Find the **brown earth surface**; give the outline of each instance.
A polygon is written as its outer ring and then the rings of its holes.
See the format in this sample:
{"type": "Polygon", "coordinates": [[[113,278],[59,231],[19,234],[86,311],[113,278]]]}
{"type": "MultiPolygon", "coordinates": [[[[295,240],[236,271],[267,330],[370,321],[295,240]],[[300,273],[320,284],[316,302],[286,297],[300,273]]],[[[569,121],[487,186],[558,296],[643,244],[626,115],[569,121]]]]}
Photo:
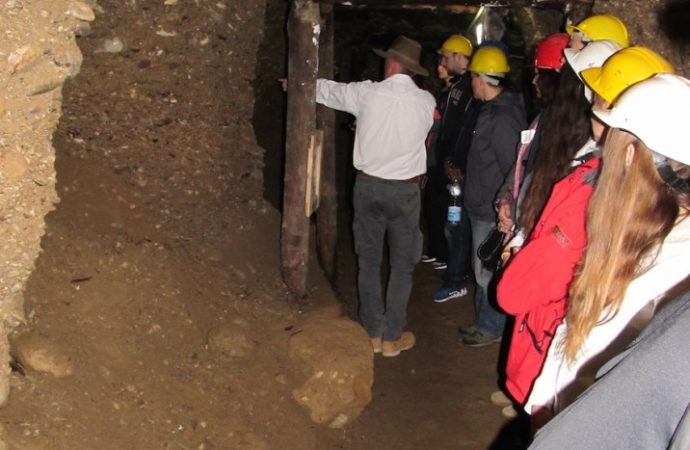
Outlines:
{"type": "MultiPolygon", "coordinates": [[[[280,142],[281,126],[273,126],[273,137],[254,136],[253,124],[255,81],[274,77],[253,73],[264,21],[264,3],[250,1],[195,5],[131,0],[127,2],[101,1],[91,33],[78,39],[84,56],[82,71],[64,90],[63,115],[54,139],[60,203],[49,216],[41,253],[26,290],[27,325],[18,331],[39,337],[35,342],[51,342],[50,351],[63,357],[70,369],[60,377],[18,366],[12,376],[10,401],[0,412],[3,439],[11,449],[207,449],[420,449],[487,449],[505,422],[487,397],[495,389],[497,348],[469,349],[456,344],[457,325],[470,321],[472,309],[470,297],[436,306],[429,298],[440,282],[429,266],[418,266],[410,307],[409,328],[417,334],[418,346],[394,359],[375,358],[372,400],[358,419],[338,430],[314,423],[292,395],[304,378],[303,368],[290,354],[290,338],[300,331],[304,313],[335,305],[337,300],[317,269],[312,270],[309,299],[299,304],[290,301],[279,276],[279,214],[264,198],[275,198],[275,192],[264,193],[262,151],[256,140],[280,142]],[[120,52],[107,51],[116,36],[124,44],[120,52]]],[[[353,316],[356,296],[354,280],[355,262],[345,231],[340,248],[338,300],[347,314],[353,316]]],[[[356,360],[366,366],[370,353],[356,360]]]]}

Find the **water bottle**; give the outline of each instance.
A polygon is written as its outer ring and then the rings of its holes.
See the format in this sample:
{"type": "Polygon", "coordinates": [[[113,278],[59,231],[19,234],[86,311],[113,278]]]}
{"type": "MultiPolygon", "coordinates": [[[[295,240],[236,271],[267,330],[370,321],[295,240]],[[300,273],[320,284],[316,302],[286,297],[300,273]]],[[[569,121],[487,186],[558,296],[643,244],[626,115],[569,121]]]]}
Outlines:
{"type": "Polygon", "coordinates": [[[455,180],[447,186],[450,194],[450,200],[447,215],[447,219],[448,223],[453,224],[458,224],[461,219],[461,192],[462,194],[461,188],[457,180],[455,180]]]}

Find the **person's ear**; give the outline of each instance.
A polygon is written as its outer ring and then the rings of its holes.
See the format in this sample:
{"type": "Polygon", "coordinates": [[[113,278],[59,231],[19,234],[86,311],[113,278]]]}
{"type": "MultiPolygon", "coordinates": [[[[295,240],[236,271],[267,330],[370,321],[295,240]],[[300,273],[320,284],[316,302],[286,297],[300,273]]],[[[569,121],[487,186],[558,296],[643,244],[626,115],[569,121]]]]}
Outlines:
{"type": "Polygon", "coordinates": [[[635,152],[636,151],[634,145],[631,143],[626,146],[625,165],[626,168],[629,168],[634,160],[635,152]]]}

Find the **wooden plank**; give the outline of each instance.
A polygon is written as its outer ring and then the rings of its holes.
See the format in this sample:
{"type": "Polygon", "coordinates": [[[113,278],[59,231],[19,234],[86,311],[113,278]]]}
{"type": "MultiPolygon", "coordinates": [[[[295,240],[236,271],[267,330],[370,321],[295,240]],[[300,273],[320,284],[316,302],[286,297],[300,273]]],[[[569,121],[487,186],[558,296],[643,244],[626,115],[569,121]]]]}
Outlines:
{"type": "MultiPolygon", "coordinates": [[[[317,127],[323,131],[322,146],[322,158],[319,208],[316,213],[316,233],[317,253],[320,264],[331,284],[335,285],[337,272],[336,268],[338,228],[337,215],[338,209],[335,146],[335,111],[319,104],[316,117],[317,127]]],[[[330,79],[334,78],[334,13],[329,10],[327,15],[322,8],[321,36],[319,51],[319,76],[330,79]]]]}
{"type": "Polygon", "coordinates": [[[309,218],[319,207],[322,165],[323,130],[315,130],[310,136],[307,152],[307,175],[305,181],[305,187],[306,191],[305,200],[305,216],[309,218]]]}
{"type": "Polygon", "coordinates": [[[532,0],[497,0],[489,2],[478,0],[314,0],[321,3],[337,5],[343,7],[352,7],[356,8],[361,7],[398,8],[413,7],[440,8],[448,6],[467,5],[478,6],[487,4],[494,6],[502,6],[508,4],[517,4],[522,5],[534,3],[532,0]]]}
{"type": "Polygon", "coordinates": [[[557,8],[562,10],[566,8],[566,5],[575,6],[582,4],[591,6],[595,0],[489,0],[491,1],[483,0],[313,0],[320,3],[336,5],[341,7],[356,8],[412,8],[435,9],[445,9],[452,10],[460,6],[499,6],[508,7],[512,6],[523,7],[529,6],[557,8]]]}
{"type": "Polygon", "coordinates": [[[304,213],[304,207],[306,186],[304,182],[307,174],[307,152],[308,140],[315,127],[315,88],[318,60],[319,22],[320,18],[318,5],[310,0],[293,0],[288,25],[289,46],[287,115],[283,212],[281,231],[281,265],[283,280],[294,295],[300,298],[305,296],[309,254],[309,220],[304,213]]]}

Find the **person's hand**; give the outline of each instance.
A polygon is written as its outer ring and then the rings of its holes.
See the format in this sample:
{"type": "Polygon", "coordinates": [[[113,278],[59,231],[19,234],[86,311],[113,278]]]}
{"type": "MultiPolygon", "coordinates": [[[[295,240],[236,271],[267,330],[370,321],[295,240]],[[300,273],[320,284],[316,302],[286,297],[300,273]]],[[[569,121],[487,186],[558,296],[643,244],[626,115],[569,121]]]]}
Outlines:
{"type": "Polygon", "coordinates": [[[280,84],[283,91],[286,92],[288,91],[288,79],[286,78],[280,78],[276,81],[280,84]]]}
{"type": "Polygon", "coordinates": [[[444,164],[445,175],[453,182],[460,182],[462,179],[462,174],[460,169],[456,167],[449,161],[445,161],[444,164]]]}
{"type": "Polygon", "coordinates": [[[425,189],[426,186],[428,181],[428,177],[427,174],[423,174],[425,175],[421,175],[419,184],[421,189],[425,189]]]}
{"type": "Polygon", "coordinates": [[[503,200],[499,202],[498,217],[499,222],[497,226],[498,230],[504,233],[509,233],[512,229],[514,225],[514,222],[511,216],[511,204],[503,200]]]}
{"type": "Polygon", "coordinates": [[[500,258],[501,263],[501,267],[505,267],[510,259],[512,255],[511,247],[507,244],[502,251],[500,258]]]}
{"type": "Polygon", "coordinates": [[[501,263],[501,267],[506,267],[509,261],[521,250],[522,246],[511,246],[510,244],[505,246],[502,252],[500,257],[501,263]]]}

